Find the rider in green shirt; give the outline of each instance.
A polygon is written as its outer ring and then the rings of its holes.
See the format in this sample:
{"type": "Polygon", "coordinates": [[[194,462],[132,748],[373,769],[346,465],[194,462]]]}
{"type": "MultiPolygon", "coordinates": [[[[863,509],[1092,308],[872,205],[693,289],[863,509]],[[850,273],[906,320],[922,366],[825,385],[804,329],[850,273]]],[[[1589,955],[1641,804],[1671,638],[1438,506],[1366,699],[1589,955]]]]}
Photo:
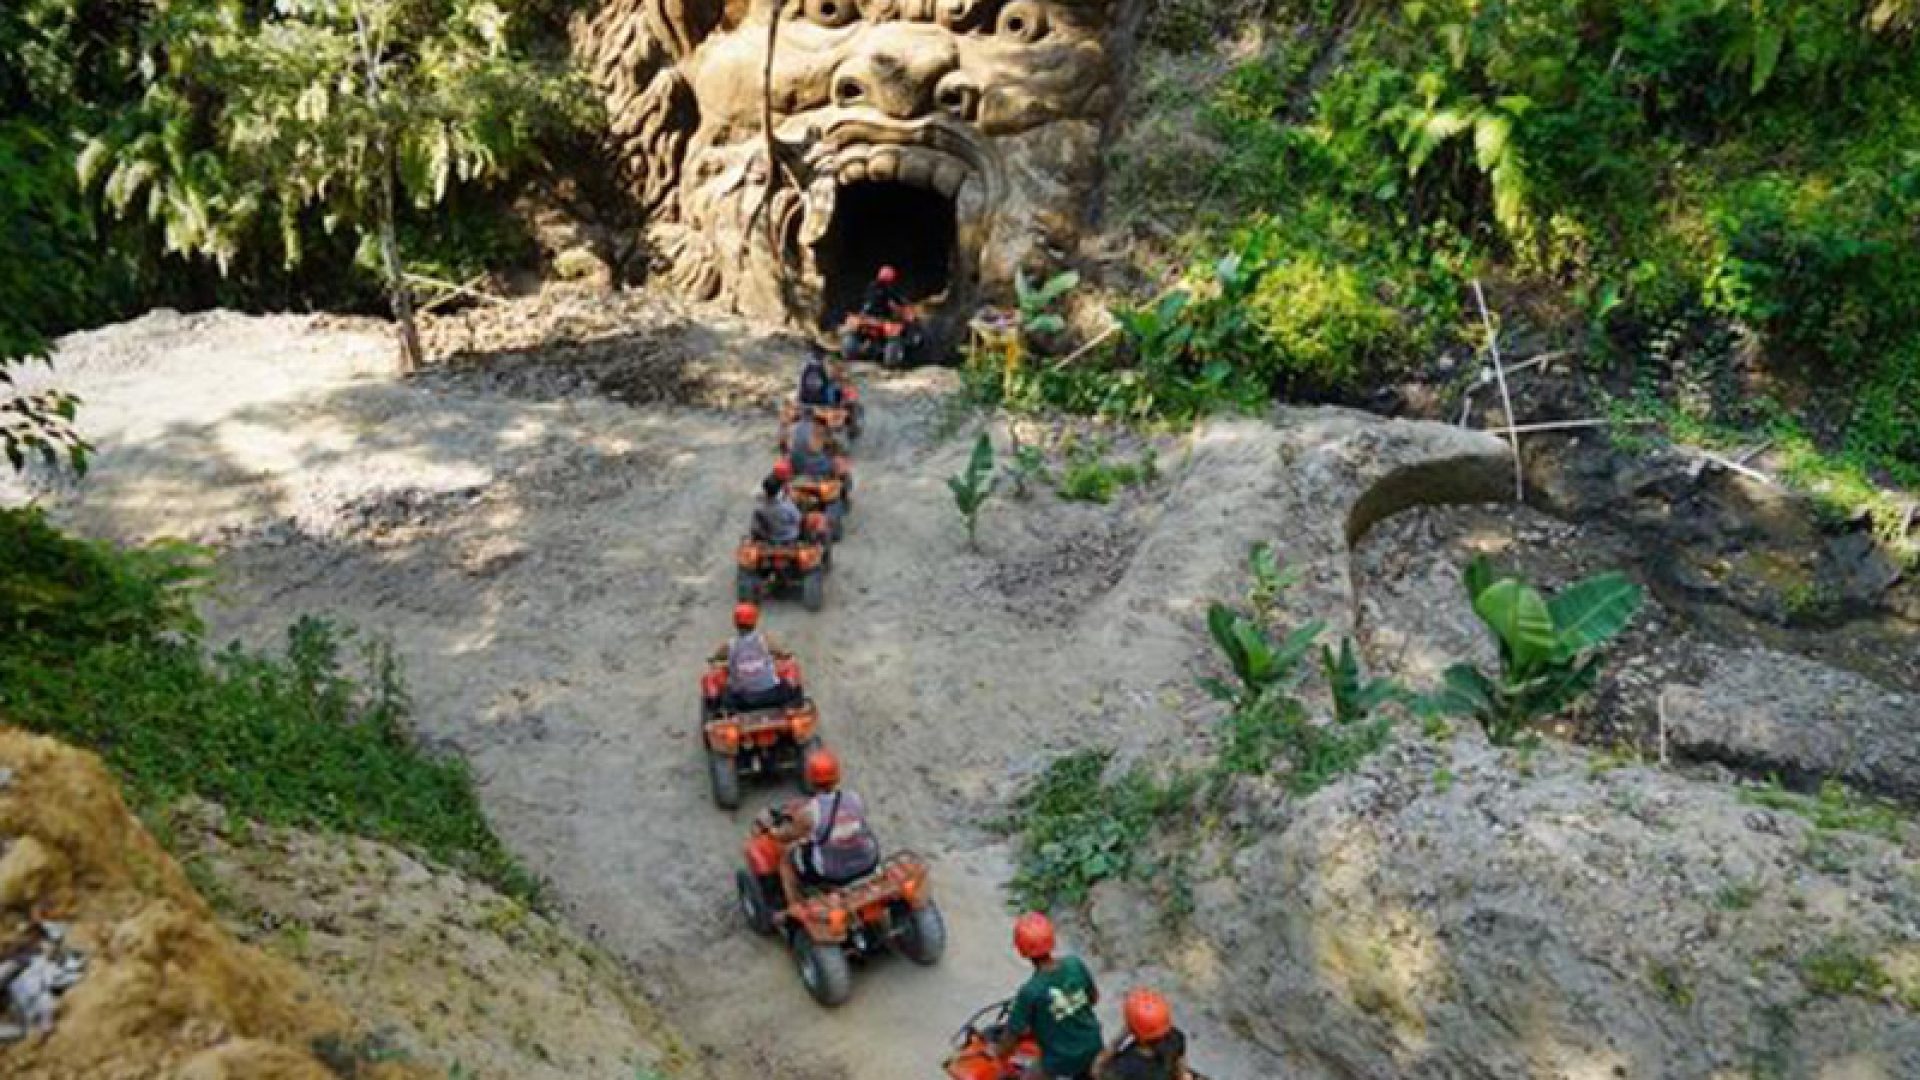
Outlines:
{"type": "Polygon", "coordinates": [[[1043,914],[1031,913],[1017,920],[1014,935],[1016,951],[1034,965],[1034,975],[1018,990],[1011,1007],[1001,1050],[1007,1053],[1020,1038],[1031,1033],[1042,1048],[1038,1071],[1029,1071],[1027,1080],[1076,1080],[1088,1076],[1103,1048],[1101,1028],[1094,1010],[1100,997],[1093,977],[1079,957],[1054,957],[1055,936],[1052,924],[1043,914]]]}

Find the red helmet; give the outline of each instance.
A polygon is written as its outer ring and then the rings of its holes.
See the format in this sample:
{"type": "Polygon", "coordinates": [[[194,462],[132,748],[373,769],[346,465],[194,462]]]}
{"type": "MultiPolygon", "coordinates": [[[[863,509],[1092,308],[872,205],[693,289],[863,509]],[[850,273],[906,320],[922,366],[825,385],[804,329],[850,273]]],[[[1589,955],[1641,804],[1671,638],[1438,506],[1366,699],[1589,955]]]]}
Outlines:
{"type": "Polygon", "coordinates": [[[791,462],[788,458],[782,457],[773,464],[772,475],[784,484],[793,478],[793,468],[791,462]]]}
{"type": "Polygon", "coordinates": [[[1046,915],[1033,911],[1018,917],[1014,927],[1014,947],[1021,957],[1036,961],[1051,956],[1055,946],[1055,933],[1053,925],[1046,915]]]}
{"type": "Polygon", "coordinates": [[[1150,989],[1137,989],[1128,993],[1124,1000],[1123,1010],[1125,1021],[1130,1032],[1136,1040],[1146,1043],[1153,1043],[1165,1038],[1172,1029],[1172,1018],[1170,1005],[1162,995],[1150,989]]]}
{"type": "Polygon", "coordinates": [[[837,787],[841,779],[841,768],[837,756],[829,750],[821,749],[808,756],[804,765],[805,778],[810,786],[819,790],[829,790],[837,787]]]}
{"type": "Polygon", "coordinates": [[[879,284],[886,285],[894,284],[897,280],[898,274],[895,268],[889,265],[880,267],[877,274],[876,279],[879,284]]]}
{"type": "Polygon", "coordinates": [[[733,621],[736,628],[743,631],[753,629],[757,626],[759,619],[759,608],[752,602],[743,602],[736,605],[733,614],[733,621]]]}

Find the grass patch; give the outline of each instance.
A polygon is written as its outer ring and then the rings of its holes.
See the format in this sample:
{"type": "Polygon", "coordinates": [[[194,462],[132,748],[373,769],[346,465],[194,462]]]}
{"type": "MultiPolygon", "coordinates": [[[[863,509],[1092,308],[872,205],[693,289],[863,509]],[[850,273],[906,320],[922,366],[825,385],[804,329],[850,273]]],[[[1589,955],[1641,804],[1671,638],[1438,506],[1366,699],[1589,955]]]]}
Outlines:
{"type": "Polygon", "coordinates": [[[1066,467],[1057,484],[1058,493],[1065,499],[1108,504],[1121,489],[1154,483],[1159,475],[1157,453],[1151,445],[1145,449],[1139,459],[1131,462],[1108,461],[1103,446],[1078,446],[1069,453],[1066,467]]]}
{"type": "Polygon", "coordinates": [[[1801,959],[1800,972],[1803,982],[1815,993],[1831,996],[1855,994],[1863,996],[1877,996],[1890,985],[1890,978],[1877,960],[1850,941],[1836,938],[1826,941],[1801,959]]]}
{"type": "Polygon", "coordinates": [[[1756,882],[1738,882],[1728,884],[1720,888],[1715,894],[1715,906],[1725,911],[1745,911],[1752,908],[1762,893],[1760,885],[1756,882]]]}
{"type": "Polygon", "coordinates": [[[65,536],[34,512],[0,511],[0,625],[9,631],[0,642],[0,713],[7,721],[98,752],[120,779],[131,805],[151,822],[182,796],[195,795],[219,803],[238,819],[353,834],[408,848],[528,900],[538,897],[538,883],[509,854],[484,819],[464,760],[425,753],[405,728],[410,706],[400,667],[390,648],[318,619],[303,616],[290,627],[283,650],[255,651],[234,646],[208,655],[192,610],[193,595],[206,578],[204,553],[177,546],[126,551],[65,536]]]}
{"type": "Polygon", "coordinates": [[[1015,803],[1008,827],[1018,840],[1018,864],[1011,888],[1014,903],[1031,911],[1085,903],[1093,886],[1104,880],[1138,878],[1157,867],[1145,851],[1156,829],[1168,821],[1180,821],[1197,790],[1196,782],[1180,775],[1165,781],[1136,768],[1110,780],[1106,777],[1112,752],[1087,749],[1059,758],[1015,803]]]}
{"type": "Polygon", "coordinates": [[[1819,830],[1859,832],[1896,842],[1900,841],[1907,819],[1899,808],[1889,803],[1860,794],[1839,781],[1829,779],[1811,796],[1788,791],[1775,780],[1763,788],[1742,790],[1741,799],[1749,804],[1796,814],[1806,819],[1819,830]]]}

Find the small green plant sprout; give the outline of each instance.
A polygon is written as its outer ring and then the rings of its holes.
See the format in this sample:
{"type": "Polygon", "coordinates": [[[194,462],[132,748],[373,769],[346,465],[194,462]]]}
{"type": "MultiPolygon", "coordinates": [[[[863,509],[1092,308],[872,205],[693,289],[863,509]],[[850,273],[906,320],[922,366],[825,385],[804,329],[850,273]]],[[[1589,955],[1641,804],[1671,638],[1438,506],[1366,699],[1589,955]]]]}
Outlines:
{"type": "Polygon", "coordinates": [[[1293,630],[1276,643],[1259,621],[1227,605],[1215,603],[1208,611],[1209,632],[1228,660],[1238,686],[1211,677],[1202,681],[1202,686],[1216,698],[1241,713],[1265,706],[1294,689],[1302,676],[1302,663],[1326,626],[1318,619],[1293,630]]]}
{"type": "Polygon", "coordinates": [[[1050,310],[1056,302],[1080,283],[1080,275],[1073,271],[1060,272],[1036,287],[1022,270],[1016,272],[1015,285],[1020,329],[1024,335],[1040,335],[1060,333],[1066,329],[1065,319],[1050,310]]]}
{"type": "Polygon", "coordinates": [[[1011,450],[1011,462],[1003,470],[1003,475],[1013,483],[1015,496],[1023,500],[1029,498],[1036,483],[1049,483],[1045,452],[1042,448],[1022,442],[1016,430],[1010,432],[1011,450]]]}
{"type": "Polygon", "coordinates": [[[977,438],[966,468],[961,474],[948,478],[947,483],[966,525],[969,548],[977,551],[977,526],[978,514],[996,487],[997,479],[994,473],[994,450],[989,436],[983,431],[977,438]]]}
{"type": "Polygon", "coordinates": [[[1595,686],[1604,663],[1603,645],[1624,630],[1644,600],[1640,588],[1624,575],[1613,571],[1588,578],[1549,597],[1514,577],[1497,577],[1489,560],[1477,557],[1465,571],[1465,585],[1475,613],[1496,637],[1501,670],[1491,677],[1470,663],[1456,663],[1444,673],[1444,686],[1432,706],[1445,713],[1476,717],[1495,746],[1512,746],[1524,738],[1532,721],[1563,711],[1595,686]]]}
{"type": "Polygon", "coordinates": [[[1256,617],[1264,621],[1271,616],[1282,593],[1300,581],[1299,570],[1281,565],[1270,543],[1261,542],[1253,547],[1250,557],[1250,568],[1254,581],[1248,593],[1248,601],[1256,617]]]}
{"type": "Polygon", "coordinates": [[[1331,694],[1334,710],[1334,722],[1341,727],[1352,727],[1365,723],[1377,709],[1384,705],[1405,699],[1406,691],[1391,679],[1383,678],[1363,679],[1351,638],[1343,638],[1337,653],[1329,646],[1321,645],[1321,663],[1331,694]]]}

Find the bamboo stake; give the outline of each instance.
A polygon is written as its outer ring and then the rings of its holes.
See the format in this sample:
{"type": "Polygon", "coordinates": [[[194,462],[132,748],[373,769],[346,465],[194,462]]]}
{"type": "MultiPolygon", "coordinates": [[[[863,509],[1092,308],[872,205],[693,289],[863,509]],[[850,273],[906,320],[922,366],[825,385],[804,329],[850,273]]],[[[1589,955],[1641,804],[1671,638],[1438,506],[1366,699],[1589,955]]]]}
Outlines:
{"type": "Polygon", "coordinates": [[[1498,345],[1497,336],[1485,300],[1481,284],[1476,278],[1473,282],[1473,289],[1488,339],[1488,347],[1493,363],[1509,427],[1507,435],[1514,458],[1516,502],[1524,503],[1525,497],[1523,465],[1518,435],[1511,427],[1518,424],[1518,418],[1513,408],[1504,367],[1498,345]]]}
{"type": "Polygon", "coordinates": [[[1549,422],[1526,425],[1494,427],[1486,429],[1487,433],[1496,435],[1523,434],[1602,427],[1617,423],[1632,426],[1644,426],[1656,423],[1652,420],[1637,420],[1633,419],[1617,421],[1601,418],[1581,420],[1549,422]]]}

